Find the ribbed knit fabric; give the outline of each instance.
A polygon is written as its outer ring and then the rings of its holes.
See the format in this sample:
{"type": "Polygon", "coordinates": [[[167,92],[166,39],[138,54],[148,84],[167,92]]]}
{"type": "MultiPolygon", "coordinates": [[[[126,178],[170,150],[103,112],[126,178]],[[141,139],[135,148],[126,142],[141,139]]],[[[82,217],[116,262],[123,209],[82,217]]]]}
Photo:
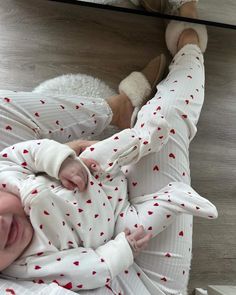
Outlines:
{"type": "MultiPolygon", "coordinates": [[[[181,181],[190,185],[189,152],[189,144],[196,132],[196,126],[201,110],[204,98],[204,73],[203,58],[199,48],[194,45],[187,45],[175,56],[170,67],[170,72],[166,79],[159,84],[156,95],[150,102],[153,106],[153,112],[162,111],[171,128],[169,140],[159,153],[149,155],[142,159],[136,164],[124,169],[129,181],[129,189],[131,198],[146,194],[154,193],[172,181],[181,181]]],[[[140,294],[144,295],[149,294],[187,294],[186,291],[191,261],[192,241],[192,217],[187,215],[180,215],[172,224],[151,241],[147,249],[136,258],[136,264],[118,276],[111,284],[109,289],[105,287],[90,291],[81,292],[81,294],[91,295],[122,294],[129,295],[140,294]]],[[[12,144],[23,139],[31,139],[45,136],[62,142],[75,139],[84,131],[84,137],[92,132],[99,131],[107,125],[110,119],[110,110],[105,106],[105,119],[102,113],[104,112],[104,105],[98,118],[102,118],[100,127],[91,129],[94,117],[92,117],[95,105],[91,104],[92,108],[89,112],[90,124],[86,125],[88,131],[78,128],[79,132],[72,128],[73,132],[69,132],[71,126],[76,128],[75,117],[61,112],[67,110],[64,100],[53,105],[58,105],[55,111],[52,105],[46,111],[44,119],[48,117],[48,125],[43,128],[38,121],[42,118],[41,113],[36,107],[45,100],[51,101],[50,97],[42,97],[30,94],[24,95],[11,92],[1,92],[0,95],[4,103],[0,113],[4,115],[0,123],[0,128],[4,146],[12,144]],[[15,113],[10,109],[5,109],[9,102],[6,98],[19,101],[14,107],[18,112],[19,117],[15,117],[15,113]],[[20,121],[19,126],[15,130],[14,120],[20,121]],[[62,123],[68,127],[65,134],[61,128],[65,128],[62,123]],[[56,117],[49,115],[50,111],[54,112],[56,117]],[[36,132],[32,131],[27,132],[33,128],[37,128],[36,132]],[[55,124],[55,119],[60,121],[55,124]]],[[[72,104],[80,106],[75,97],[72,104]]]]}

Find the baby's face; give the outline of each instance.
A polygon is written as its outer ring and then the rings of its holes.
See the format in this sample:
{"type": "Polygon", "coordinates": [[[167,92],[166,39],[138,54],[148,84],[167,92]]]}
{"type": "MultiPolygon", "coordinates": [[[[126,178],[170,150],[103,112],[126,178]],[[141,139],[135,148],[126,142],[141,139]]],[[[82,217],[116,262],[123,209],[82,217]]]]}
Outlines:
{"type": "Polygon", "coordinates": [[[8,266],[21,255],[21,254],[29,244],[32,238],[33,234],[33,229],[28,219],[23,210],[21,202],[15,195],[8,193],[0,191],[0,271],[4,269],[8,266]]]}

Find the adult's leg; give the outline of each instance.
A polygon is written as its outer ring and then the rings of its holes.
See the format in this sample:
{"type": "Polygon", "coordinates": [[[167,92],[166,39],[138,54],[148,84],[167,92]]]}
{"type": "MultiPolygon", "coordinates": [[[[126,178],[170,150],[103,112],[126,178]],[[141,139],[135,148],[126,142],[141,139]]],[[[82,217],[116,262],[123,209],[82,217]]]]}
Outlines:
{"type": "MultiPolygon", "coordinates": [[[[189,144],[195,135],[196,131],[196,127],[204,100],[204,72],[203,57],[198,45],[195,32],[189,30],[184,32],[179,40],[178,47],[179,51],[175,56],[170,66],[170,72],[166,79],[158,85],[158,90],[156,96],[142,109],[153,107],[154,111],[162,112],[171,127],[170,137],[168,142],[159,153],[149,155],[138,163],[125,169],[129,182],[130,197],[134,198],[141,195],[150,194],[159,190],[170,182],[175,181],[180,181],[190,185],[189,152],[189,144]]],[[[184,214],[177,218],[168,228],[155,238],[151,242],[147,250],[143,251],[136,259],[137,264],[144,271],[144,275],[151,279],[151,283],[159,287],[167,294],[174,294],[185,291],[188,280],[191,260],[192,236],[192,217],[184,214]],[[179,235],[180,232],[184,234],[179,235]]]]}
{"type": "Polygon", "coordinates": [[[102,99],[77,96],[55,96],[36,93],[24,92],[0,91],[0,129],[1,135],[0,150],[19,141],[42,138],[49,138],[64,143],[70,141],[100,134],[109,123],[121,129],[130,127],[134,107],[139,106],[152,92],[155,86],[161,79],[164,71],[165,63],[162,55],[150,61],[144,69],[140,72],[134,72],[123,81],[123,84],[128,79],[131,84],[129,96],[123,93],[107,98],[107,100],[102,99]]]}
{"type": "Polygon", "coordinates": [[[108,104],[102,99],[98,99],[94,100],[89,98],[81,97],[68,97],[62,96],[58,97],[43,95],[35,93],[27,92],[0,91],[0,117],[1,115],[0,126],[1,134],[0,149],[21,141],[43,138],[49,138],[62,143],[75,139],[86,137],[95,134],[99,134],[110,122],[112,118],[112,112],[108,104]]]}

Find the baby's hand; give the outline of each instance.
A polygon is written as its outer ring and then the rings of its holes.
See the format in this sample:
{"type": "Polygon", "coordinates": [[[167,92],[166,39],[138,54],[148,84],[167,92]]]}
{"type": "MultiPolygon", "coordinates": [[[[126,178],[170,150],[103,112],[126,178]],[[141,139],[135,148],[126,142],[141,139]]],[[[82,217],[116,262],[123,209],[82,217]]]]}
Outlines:
{"type": "Polygon", "coordinates": [[[98,142],[96,141],[80,140],[74,140],[76,141],[72,141],[65,144],[69,146],[69,147],[75,151],[77,156],[81,154],[86,148],[98,142]]]}
{"type": "MultiPolygon", "coordinates": [[[[80,191],[84,191],[86,188],[88,181],[88,177],[86,169],[83,166],[78,160],[68,157],[62,164],[60,168],[58,176],[62,183],[64,187],[65,187],[70,190],[72,190],[78,187],[80,191]]],[[[84,164],[92,171],[98,171],[99,169],[99,165],[94,160],[90,159],[83,159],[84,164]]]]}
{"type": "Polygon", "coordinates": [[[131,233],[129,229],[127,227],[125,230],[125,235],[128,242],[133,252],[134,257],[136,257],[140,252],[146,248],[148,244],[152,237],[153,236],[149,233],[150,234],[145,233],[144,227],[142,226],[140,226],[131,233]]]}

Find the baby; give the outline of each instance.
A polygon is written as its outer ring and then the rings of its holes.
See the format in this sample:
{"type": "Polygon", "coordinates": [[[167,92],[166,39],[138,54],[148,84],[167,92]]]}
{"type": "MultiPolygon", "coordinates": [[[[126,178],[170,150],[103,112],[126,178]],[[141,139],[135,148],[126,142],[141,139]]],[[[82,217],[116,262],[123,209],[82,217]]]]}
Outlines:
{"type": "MultiPolygon", "coordinates": [[[[48,139],[28,141],[17,144],[2,151],[0,155],[0,268],[3,277],[7,278],[11,277],[29,280],[39,283],[48,283],[55,282],[66,288],[76,290],[97,288],[108,284],[115,276],[129,267],[133,262],[135,250],[142,250],[152,236],[157,235],[173,222],[177,214],[185,213],[206,218],[217,218],[217,210],[210,202],[200,196],[188,185],[178,182],[171,183],[159,191],[149,195],[134,197],[129,201],[127,197],[127,181],[120,168],[125,165],[136,162],[142,157],[151,152],[158,152],[168,139],[169,129],[167,122],[163,116],[154,115],[147,118],[142,112],[136,125],[138,128],[127,129],[89,147],[77,157],[75,153],[70,147],[48,139]]],[[[180,232],[180,237],[185,234],[180,232]]]]}

